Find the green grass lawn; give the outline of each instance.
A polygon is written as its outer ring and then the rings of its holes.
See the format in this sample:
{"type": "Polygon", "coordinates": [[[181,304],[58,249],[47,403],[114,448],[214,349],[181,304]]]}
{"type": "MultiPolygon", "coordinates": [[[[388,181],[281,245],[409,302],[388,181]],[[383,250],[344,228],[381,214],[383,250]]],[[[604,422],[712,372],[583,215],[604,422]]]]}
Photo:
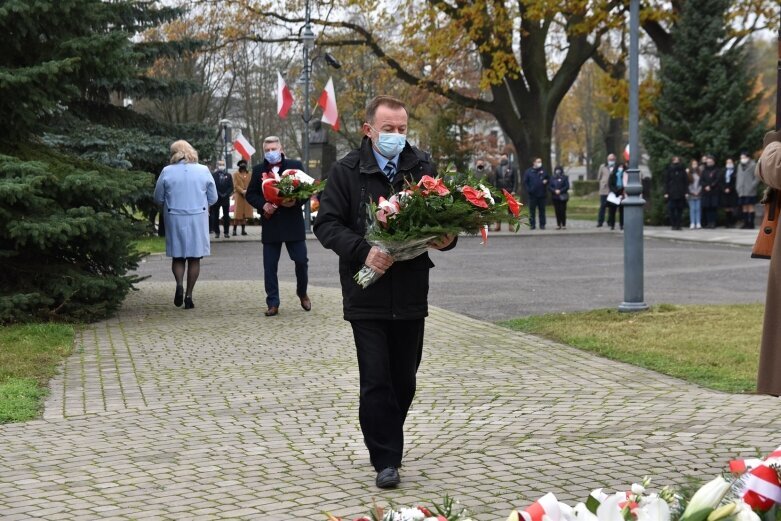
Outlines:
{"type": "MultiPolygon", "coordinates": [[[[567,205],[567,219],[584,220],[591,220],[596,221],[600,203],[598,194],[591,194],[584,196],[571,196],[567,205]]],[[[551,205],[550,210],[553,215],[553,209],[551,205]]]]}
{"type": "Polygon", "coordinates": [[[48,392],[48,382],[56,373],[62,358],[70,353],[73,345],[74,331],[73,326],[58,324],[24,324],[0,327],[0,424],[30,420],[37,417],[41,413],[44,398],[48,392]]]}
{"type": "Polygon", "coordinates": [[[650,311],[637,313],[620,313],[616,310],[598,310],[580,313],[552,314],[523,318],[502,322],[503,326],[538,335],[612,359],[640,366],[710,388],[727,392],[748,393],[755,391],[759,348],[764,308],[762,304],[680,306],[666,305],[654,306],[650,311]]]}
{"type": "Polygon", "coordinates": [[[146,253],[165,253],[165,238],[155,236],[153,237],[146,237],[133,242],[136,250],[146,253]]]}

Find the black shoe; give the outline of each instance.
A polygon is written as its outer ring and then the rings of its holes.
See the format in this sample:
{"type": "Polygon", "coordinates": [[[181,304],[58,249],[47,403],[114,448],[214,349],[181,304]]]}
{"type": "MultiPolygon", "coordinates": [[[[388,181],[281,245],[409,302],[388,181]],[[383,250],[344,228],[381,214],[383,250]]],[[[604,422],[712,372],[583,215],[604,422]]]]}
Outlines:
{"type": "Polygon", "coordinates": [[[218,233],[215,234],[215,239],[219,239],[220,238],[220,234],[218,233]]]}
{"type": "Polygon", "coordinates": [[[228,232],[225,232],[224,234],[224,238],[229,238],[230,236],[228,232]]]}
{"type": "Polygon", "coordinates": [[[399,485],[400,481],[400,476],[398,471],[396,467],[387,467],[378,473],[376,479],[376,486],[383,489],[394,488],[399,485]]]}
{"type": "Polygon", "coordinates": [[[237,231],[235,228],[232,233],[233,236],[236,236],[237,235],[237,231]]]}
{"type": "Polygon", "coordinates": [[[182,285],[177,285],[176,287],[174,300],[174,304],[177,308],[178,307],[182,306],[183,300],[184,289],[182,285]]]}
{"type": "Polygon", "coordinates": [[[242,236],[246,236],[249,234],[244,230],[242,230],[241,234],[242,236]]]}
{"type": "Polygon", "coordinates": [[[604,225],[602,224],[597,224],[596,227],[598,228],[600,228],[604,225]]]}
{"type": "Polygon", "coordinates": [[[184,309],[192,309],[194,308],[194,304],[192,298],[193,297],[185,297],[184,300],[184,309]]]}

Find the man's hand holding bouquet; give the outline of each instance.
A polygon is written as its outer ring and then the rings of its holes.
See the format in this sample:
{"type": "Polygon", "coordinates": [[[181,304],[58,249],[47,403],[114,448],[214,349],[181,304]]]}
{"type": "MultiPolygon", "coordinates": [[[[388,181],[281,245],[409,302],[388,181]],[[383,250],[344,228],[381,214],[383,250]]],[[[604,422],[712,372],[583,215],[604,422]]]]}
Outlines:
{"type": "Polygon", "coordinates": [[[417,184],[408,184],[405,189],[387,199],[380,197],[379,201],[370,203],[366,239],[373,246],[363,268],[355,275],[356,282],[364,288],[372,284],[396,261],[410,260],[422,254],[430,247],[441,249],[447,247],[458,234],[482,235],[484,244],[487,240],[487,228],[490,223],[509,222],[517,232],[520,222],[520,203],[506,190],[499,190],[470,176],[461,179],[457,176],[448,175],[448,180],[424,175],[417,184]]]}
{"type": "Polygon", "coordinates": [[[272,172],[268,172],[263,175],[262,186],[263,196],[267,202],[263,208],[264,215],[268,220],[279,206],[290,207],[307,200],[312,196],[322,191],[325,186],[325,181],[316,180],[302,171],[294,169],[288,169],[279,174],[272,172]]]}

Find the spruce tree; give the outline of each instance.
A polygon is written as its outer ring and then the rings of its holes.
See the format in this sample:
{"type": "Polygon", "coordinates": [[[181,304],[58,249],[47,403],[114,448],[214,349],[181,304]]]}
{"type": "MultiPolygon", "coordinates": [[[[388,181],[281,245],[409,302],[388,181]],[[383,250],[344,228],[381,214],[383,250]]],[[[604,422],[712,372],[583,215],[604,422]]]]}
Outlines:
{"type": "Polygon", "coordinates": [[[680,15],[671,32],[673,43],[671,53],[661,55],[659,76],[660,92],[654,103],[655,113],[645,121],[643,141],[650,154],[653,177],[653,204],[648,218],[655,224],[664,221],[663,177],[665,168],[673,155],[678,155],[684,163],[706,154],[713,154],[718,164],[722,164],[727,157],[735,157],[743,150],[755,150],[760,145],[764,126],[757,113],[759,99],[754,90],[755,71],[751,70],[742,47],[726,50],[728,43],[726,14],[731,0],[686,0],[682,5],[680,15]]]}
{"type": "Polygon", "coordinates": [[[113,314],[138,278],[128,273],[137,267],[140,255],[131,248],[132,240],[145,233],[145,224],[133,216],[138,208],[149,204],[155,174],[164,165],[169,143],[178,138],[192,139],[188,129],[156,126],[151,120],[109,103],[112,96],[162,96],[194,89],[194,85],[166,83],[149,78],[144,73],[154,58],[196,47],[198,42],[134,44],[132,35],[180,15],[179,9],[156,7],[156,2],[129,0],[5,0],[0,2],[0,28],[5,36],[0,42],[0,135],[0,323],[31,319],[95,320],[113,314]]]}

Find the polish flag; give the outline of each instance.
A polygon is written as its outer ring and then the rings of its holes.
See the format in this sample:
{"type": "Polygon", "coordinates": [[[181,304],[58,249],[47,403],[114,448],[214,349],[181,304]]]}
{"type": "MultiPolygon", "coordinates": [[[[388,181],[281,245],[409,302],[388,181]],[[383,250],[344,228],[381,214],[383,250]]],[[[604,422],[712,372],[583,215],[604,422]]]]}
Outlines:
{"type": "Polygon", "coordinates": [[[286,116],[294,101],[291,93],[279,71],[278,74],[277,99],[277,111],[280,117],[284,119],[286,116]]]}
{"type": "Polygon", "coordinates": [[[331,125],[336,132],[339,128],[338,112],[332,79],[330,77],[318,101],[318,105],[323,109],[323,115],[320,121],[331,125]]]}
{"type": "Polygon", "coordinates": [[[251,157],[255,152],[256,150],[240,132],[233,144],[235,149],[237,150],[246,161],[249,161],[251,157]]]}

